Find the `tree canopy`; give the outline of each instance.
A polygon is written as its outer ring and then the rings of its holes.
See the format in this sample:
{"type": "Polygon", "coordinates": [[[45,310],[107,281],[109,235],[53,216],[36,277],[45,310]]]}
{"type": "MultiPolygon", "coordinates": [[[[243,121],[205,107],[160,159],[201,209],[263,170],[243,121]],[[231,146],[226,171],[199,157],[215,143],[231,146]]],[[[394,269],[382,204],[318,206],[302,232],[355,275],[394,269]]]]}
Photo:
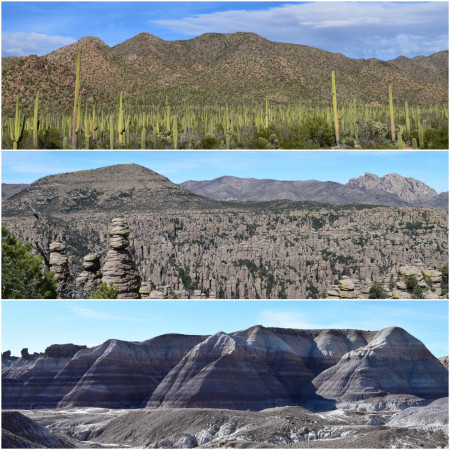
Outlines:
{"type": "Polygon", "coordinates": [[[30,252],[31,248],[30,244],[20,242],[7,228],[2,226],[2,299],[52,299],[57,298],[57,285],[52,273],[45,274],[43,267],[43,258],[30,252]]]}

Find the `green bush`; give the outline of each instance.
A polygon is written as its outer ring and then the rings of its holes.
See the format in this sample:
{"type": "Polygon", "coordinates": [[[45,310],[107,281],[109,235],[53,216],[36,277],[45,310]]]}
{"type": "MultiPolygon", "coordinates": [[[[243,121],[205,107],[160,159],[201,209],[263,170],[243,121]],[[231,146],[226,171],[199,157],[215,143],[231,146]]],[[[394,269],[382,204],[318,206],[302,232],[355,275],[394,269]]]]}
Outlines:
{"type": "Polygon", "coordinates": [[[45,274],[43,268],[43,257],[31,254],[31,244],[21,242],[4,227],[2,227],[2,299],[53,299],[57,298],[57,285],[52,273],[45,274]]]}
{"type": "Polygon", "coordinates": [[[369,291],[369,299],[384,299],[388,298],[388,293],[385,289],[382,283],[380,282],[375,281],[371,287],[369,291]]]}
{"type": "Polygon", "coordinates": [[[101,283],[101,284],[98,289],[91,294],[91,298],[94,299],[117,299],[118,292],[117,291],[114,287],[112,281],[109,286],[105,283],[101,283]]]}

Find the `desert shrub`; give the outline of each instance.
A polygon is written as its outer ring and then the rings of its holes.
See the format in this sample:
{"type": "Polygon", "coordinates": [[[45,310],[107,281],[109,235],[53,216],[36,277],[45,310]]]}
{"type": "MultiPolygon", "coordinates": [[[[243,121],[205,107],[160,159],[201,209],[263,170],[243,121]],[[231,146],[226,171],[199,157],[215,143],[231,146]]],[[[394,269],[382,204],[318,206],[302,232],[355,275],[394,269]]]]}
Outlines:
{"type": "Polygon", "coordinates": [[[385,289],[382,283],[380,282],[375,281],[371,287],[369,291],[369,299],[384,299],[388,298],[388,293],[385,289]]]}

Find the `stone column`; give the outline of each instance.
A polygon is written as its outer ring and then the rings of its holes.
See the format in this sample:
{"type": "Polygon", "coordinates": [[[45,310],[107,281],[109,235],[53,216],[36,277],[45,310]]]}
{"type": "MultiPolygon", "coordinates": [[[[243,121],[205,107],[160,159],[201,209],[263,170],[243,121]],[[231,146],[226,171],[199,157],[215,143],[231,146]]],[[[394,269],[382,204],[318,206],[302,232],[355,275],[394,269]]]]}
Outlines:
{"type": "Polygon", "coordinates": [[[119,218],[112,219],[112,225],[109,231],[110,236],[110,248],[107,253],[102,271],[102,283],[109,285],[111,281],[118,293],[118,299],[136,299],[140,298],[139,293],[140,280],[137,272],[135,269],[131,254],[128,249],[129,245],[129,228],[126,221],[119,218]]]}
{"type": "Polygon", "coordinates": [[[68,257],[65,255],[66,247],[65,243],[58,241],[51,242],[49,247],[50,253],[50,269],[54,274],[54,278],[57,283],[58,288],[58,298],[64,298],[64,291],[66,287],[69,277],[68,261],[68,257]]]}
{"type": "Polygon", "coordinates": [[[84,270],[77,276],[76,281],[76,286],[79,287],[92,290],[98,288],[101,282],[102,275],[100,268],[100,261],[99,257],[97,253],[90,253],[83,258],[83,263],[82,265],[84,270]]]}

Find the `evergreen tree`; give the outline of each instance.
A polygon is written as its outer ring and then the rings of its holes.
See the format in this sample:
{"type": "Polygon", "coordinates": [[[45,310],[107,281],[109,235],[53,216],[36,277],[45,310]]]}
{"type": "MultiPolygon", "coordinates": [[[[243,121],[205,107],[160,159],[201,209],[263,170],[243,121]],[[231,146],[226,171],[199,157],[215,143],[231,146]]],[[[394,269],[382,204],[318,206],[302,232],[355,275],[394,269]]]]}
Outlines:
{"type": "Polygon", "coordinates": [[[57,297],[57,285],[52,273],[45,274],[43,268],[43,257],[34,255],[30,252],[31,248],[30,244],[21,242],[4,227],[2,227],[2,299],[53,299],[57,297]]]}

